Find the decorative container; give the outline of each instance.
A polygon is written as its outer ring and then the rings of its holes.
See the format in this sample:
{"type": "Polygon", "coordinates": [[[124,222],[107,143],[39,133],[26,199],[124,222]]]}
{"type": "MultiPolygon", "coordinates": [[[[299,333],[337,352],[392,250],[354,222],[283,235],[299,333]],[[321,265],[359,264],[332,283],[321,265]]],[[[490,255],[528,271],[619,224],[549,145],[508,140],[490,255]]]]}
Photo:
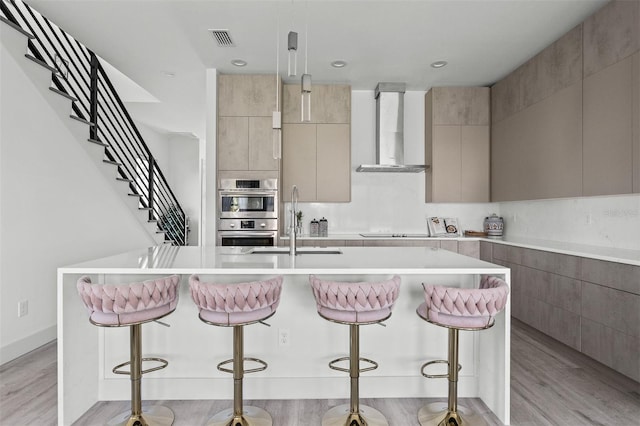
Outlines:
{"type": "Polygon", "coordinates": [[[319,236],[322,237],[327,237],[328,235],[328,221],[327,219],[323,217],[323,218],[319,220],[319,236]]]}
{"type": "Polygon", "coordinates": [[[318,237],[319,235],[319,222],[314,218],[310,223],[310,236],[313,237],[318,237]]]}
{"type": "Polygon", "coordinates": [[[498,216],[495,213],[488,217],[485,217],[484,224],[484,231],[487,233],[488,237],[503,237],[504,223],[503,218],[498,216]]]}

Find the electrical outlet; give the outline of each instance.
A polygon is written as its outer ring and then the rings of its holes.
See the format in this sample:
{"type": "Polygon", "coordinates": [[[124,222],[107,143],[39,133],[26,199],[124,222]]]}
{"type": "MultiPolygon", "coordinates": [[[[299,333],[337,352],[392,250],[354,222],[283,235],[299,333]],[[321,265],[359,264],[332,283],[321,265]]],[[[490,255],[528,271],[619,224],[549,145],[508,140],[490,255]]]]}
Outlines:
{"type": "Polygon", "coordinates": [[[28,300],[23,300],[18,303],[18,317],[22,317],[28,315],[28,300]]]}
{"type": "Polygon", "coordinates": [[[290,333],[288,329],[279,329],[278,336],[278,340],[279,346],[290,346],[290,333]]]}

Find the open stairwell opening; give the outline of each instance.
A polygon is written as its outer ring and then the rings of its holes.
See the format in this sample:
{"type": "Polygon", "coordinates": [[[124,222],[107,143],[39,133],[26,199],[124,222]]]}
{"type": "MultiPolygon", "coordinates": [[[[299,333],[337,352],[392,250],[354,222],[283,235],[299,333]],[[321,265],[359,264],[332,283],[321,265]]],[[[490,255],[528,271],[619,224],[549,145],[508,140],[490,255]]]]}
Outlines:
{"type": "Polygon", "coordinates": [[[159,241],[174,245],[187,245],[189,232],[188,218],[148,146],[144,140],[95,53],[25,3],[20,0],[0,0],[0,20],[28,37],[26,57],[51,71],[51,81],[50,90],[67,98],[72,102],[72,113],[70,118],[86,124],[88,128],[87,142],[92,145],[91,150],[98,149],[103,151],[103,163],[115,171],[114,179],[125,186],[128,196],[136,200],[135,207],[141,222],[148,224],[153,233],[165,237],[159,241]]]}

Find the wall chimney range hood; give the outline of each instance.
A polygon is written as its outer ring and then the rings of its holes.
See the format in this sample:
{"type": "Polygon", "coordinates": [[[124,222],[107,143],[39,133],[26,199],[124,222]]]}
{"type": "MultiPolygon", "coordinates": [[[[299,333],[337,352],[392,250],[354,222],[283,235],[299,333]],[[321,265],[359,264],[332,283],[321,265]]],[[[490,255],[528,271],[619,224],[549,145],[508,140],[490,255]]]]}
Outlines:
{"type": "Polygon", "coordinates": [[[404,165],[404,137],[403,133],[404,121],[404,96],[406,84],[402,83],[379,83],[375,88],[376,108],[376,165],[359,165],[356,172],[406,172],[415,173],[425,171],[426,165],[404,165]]]}

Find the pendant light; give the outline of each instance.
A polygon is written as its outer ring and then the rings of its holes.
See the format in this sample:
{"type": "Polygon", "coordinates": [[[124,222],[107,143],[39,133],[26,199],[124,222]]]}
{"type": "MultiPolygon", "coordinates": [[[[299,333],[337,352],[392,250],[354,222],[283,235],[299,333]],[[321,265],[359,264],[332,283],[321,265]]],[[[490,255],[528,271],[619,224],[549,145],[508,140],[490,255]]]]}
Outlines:
{"type": "Polygon", "coordinates": [[[288,32],[288,76],[291,77],[296,76],[297,72],[297,57],[298,37],[298,33],[293,31],[288,32]]]}
{"type": "Polygon", "coordinates": [[[311,87],[312,83],[311,76],[308,72],[308,0],[305,6],[306,7],[305,30],[305,70],[301,80],[301,122],[311,122],[311,87]]]}
{"type": "MultiPolygon", "coordinates": [[[[279,64],[279,12],[277,8],[276,19],[277,26],[276,47],[276,73],[275,77],[276,83],[276,97],[275,110],[272,114],[273,144],[273,158],[278,160],[281,159],[282,153],[282,121],[280,107],[280,87],[279,64]]],[[[297,33],[296,35],[296,45],[297,43],[297,33]]]]}

